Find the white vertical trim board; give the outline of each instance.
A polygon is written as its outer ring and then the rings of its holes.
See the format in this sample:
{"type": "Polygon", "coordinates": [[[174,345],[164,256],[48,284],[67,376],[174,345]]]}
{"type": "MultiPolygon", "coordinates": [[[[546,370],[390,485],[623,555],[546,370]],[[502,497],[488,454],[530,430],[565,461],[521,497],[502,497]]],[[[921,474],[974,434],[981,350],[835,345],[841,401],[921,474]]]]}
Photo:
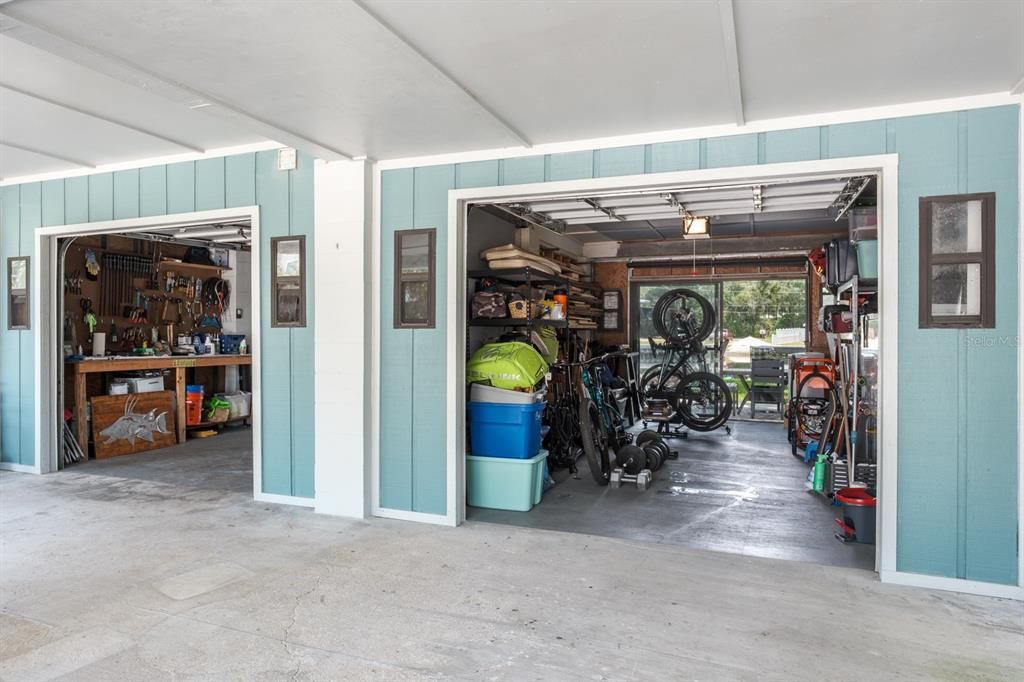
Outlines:
{"type": "Polygon", "coordinates": [[[883,575],[896,569],[897,545],[897,512],[898,390],[899,240],[898,156],[894,154],[886,157],[887,162],[879,169],[878,186],[879,249],[880,253],[879,296],[880,340],[879,374],[880,415],[878,439],[881,453],[878,472],[880,489],[879,506],[876,522],[876,571],[883,575]]]}
{"type": "Polygon", "coordinates": [[[364,519],[370,508],[369,483],[372,457],[368,454],[372,437],[368,427],[370,374],[369,335],[370,288],[365,280],[369,257],[365,242],[372,239],[370,217],[372,178],[369,165],[364,161],[316,161],[314,167],[314,202],[315,208],[314,299],[322,308],[315,317],[315,505],[316,512],[364,519]]]}
{"type": "Polygon", "coordinates": [[[370,274],[370,375],[370,430],[367,436],[370,448],[370,498],[371,514],[375,516],[386,516],[388,511],[380,506],[380,346],[382,329],[381,302],[382,283],[381,278],[381,201],[382,173],[378,164],[374,164],[372,171],[372,214],[370,255],[371,259],[370,274]]]}
{"type": "Polygon", "coordinates": [[[891,356],[880,368],[879,389],[882,397],[878,425],[883,473],[880,477],[880,526],[886,539],[876,546],[876,566],[895,565],[895,507],[897,491],[895,478],[896,464],[897,385],[895,372],[896,336],[898,329],[898,234],[895,226],[886,230],[883,225],[898,226],[898,158],[895,154],[760,165],[529,184],[516,186],[476,188],[450,191],[448,212],[447,315],[446,321],[448,374],[446,431],[448,448],[447,457],[448,522],[457,525],[465,516],[465,458],[463,428],[465,366],[461,359],[465,357],[465,297],[466,207],[473,202],[547,197],[608,191],[667,188],[683,185],[705,185],[714,183],[768,181],[781,178],[808,177],[860,174],[879,174],[883,200],[882,227],[879,232],[882,263],[879,285],[883,290],[892,289],[883,299],[880,312],[883,347],[882,357],[891,356]]]}

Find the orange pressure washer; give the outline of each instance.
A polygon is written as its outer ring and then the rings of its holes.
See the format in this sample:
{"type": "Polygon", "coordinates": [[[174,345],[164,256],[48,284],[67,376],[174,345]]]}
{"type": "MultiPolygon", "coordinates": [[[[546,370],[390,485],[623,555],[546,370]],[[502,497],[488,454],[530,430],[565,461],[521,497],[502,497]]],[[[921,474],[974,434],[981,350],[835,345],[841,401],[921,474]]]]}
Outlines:
{"type": "Polygon", "coordinates": [[[790,357],[790,399],[786,410],[787,428],[792,454],[800,457],[800,450],[805,450],[808,444],[819,439],[828,426],[834,412],[833,400],[837,377],[835,364],[831,359],[820,357],[808,357],[796,355],[790,357]]]}

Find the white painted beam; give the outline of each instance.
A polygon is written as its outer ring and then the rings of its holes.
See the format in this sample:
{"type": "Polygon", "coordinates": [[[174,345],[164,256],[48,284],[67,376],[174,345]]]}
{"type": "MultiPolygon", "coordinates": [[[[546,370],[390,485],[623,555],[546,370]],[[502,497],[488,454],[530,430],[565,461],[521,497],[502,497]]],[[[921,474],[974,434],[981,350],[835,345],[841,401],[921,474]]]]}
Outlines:
{"type": "Polygon", "coordinates": [[[4,146],[21,151],[30,153],[67,163],[84,168],[96,168],[95,164],[90,162],[72,158],[59,154],[34,147],[30,147],[3,139],[0,139],[0,146],[4,146]]]}
{"type": "Polygon", "coordinates": [[[16,5],[0,7],[0,25],[7,36],[69,60],[120,81],[158,95],[190,108],[203,108],[207,112],[287,146],[293,146],[325,160],[350,160],[350,154],[259,117],[188,85],[142,69],[126,60],[73,40],[61,34],[53,28],[22,19],[18,14],[16,5]]]}
{"type": "Polygon", "coordinates": [[[494,121],[519,144],[527,148],[532,147],[532,144],[523,133],[510,123],[493,108],[480,99],[476,95],[407,38],[379,17],[360,0],[352,0],[353,4],[360,8],[364,13],[408,48],[413,53],[450,83],[461,91],[478,106],[478,108],[494,121]]]}
{"type": "Polygon", "coordinates": [[[732,0],[718,0],[727,71],[727,77],[729,81],[737,126],[743,126],[745,121],[737,41],[734,16],[734,8],[732,0]]]}
{"type": "Polygon", "coordinates": [[[1019,95],[1024,93],[1024,77],[1023,75],[1011,89],[1010,94],[1013,95],[1019,95]]]}
{"type": "Polygon", "coordinates": [[[195,145],[152,131],[113,117],[84,109],[0,82],[0,88],[43,103],[111,124],[167,143],[193,152],[204,153],[204,149],[195,145]]]}

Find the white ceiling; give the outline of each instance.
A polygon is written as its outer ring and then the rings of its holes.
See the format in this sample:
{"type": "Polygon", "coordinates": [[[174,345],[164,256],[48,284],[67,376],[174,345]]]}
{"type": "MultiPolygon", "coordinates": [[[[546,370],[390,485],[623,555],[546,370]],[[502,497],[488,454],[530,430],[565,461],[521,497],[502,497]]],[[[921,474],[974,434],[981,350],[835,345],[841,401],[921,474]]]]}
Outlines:
{"type": "Polygon", "coordinates": [[[209,1],[16,0],[0,4],[0,85],[0,142],[0,175],[4,178],[268,140],[293,145],[327,158],[364,155],[376,159],[532,144],[745,121],[1011,90],[1024,76],[1024,1],[950,0],[945,2],[697,0],[514,1],[406,0],[209,1]],[[730,16],[734,18],[736,50],[729,39],[730,16]]]}
{"type": "Polygon", "coordinates": [[[174,105],[165,98],[0,34],[0,177],[4,178],[161,156],[257,142],[265,138],[202,111],[174,105]],[[20,149],[5,146],[4,142],[17,145],[20,149]]]}

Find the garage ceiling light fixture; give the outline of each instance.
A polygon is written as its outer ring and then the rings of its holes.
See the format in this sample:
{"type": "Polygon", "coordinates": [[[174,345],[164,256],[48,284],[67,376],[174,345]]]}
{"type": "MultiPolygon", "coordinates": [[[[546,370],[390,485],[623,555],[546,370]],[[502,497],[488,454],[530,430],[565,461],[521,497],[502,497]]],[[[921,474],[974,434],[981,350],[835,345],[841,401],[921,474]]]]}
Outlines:
{"type": "Polygon", "coordinates": [[[710,217],[685,215],[682,220],[682,236],[687,239],[695,239],[710,238],[710,217]]]}

